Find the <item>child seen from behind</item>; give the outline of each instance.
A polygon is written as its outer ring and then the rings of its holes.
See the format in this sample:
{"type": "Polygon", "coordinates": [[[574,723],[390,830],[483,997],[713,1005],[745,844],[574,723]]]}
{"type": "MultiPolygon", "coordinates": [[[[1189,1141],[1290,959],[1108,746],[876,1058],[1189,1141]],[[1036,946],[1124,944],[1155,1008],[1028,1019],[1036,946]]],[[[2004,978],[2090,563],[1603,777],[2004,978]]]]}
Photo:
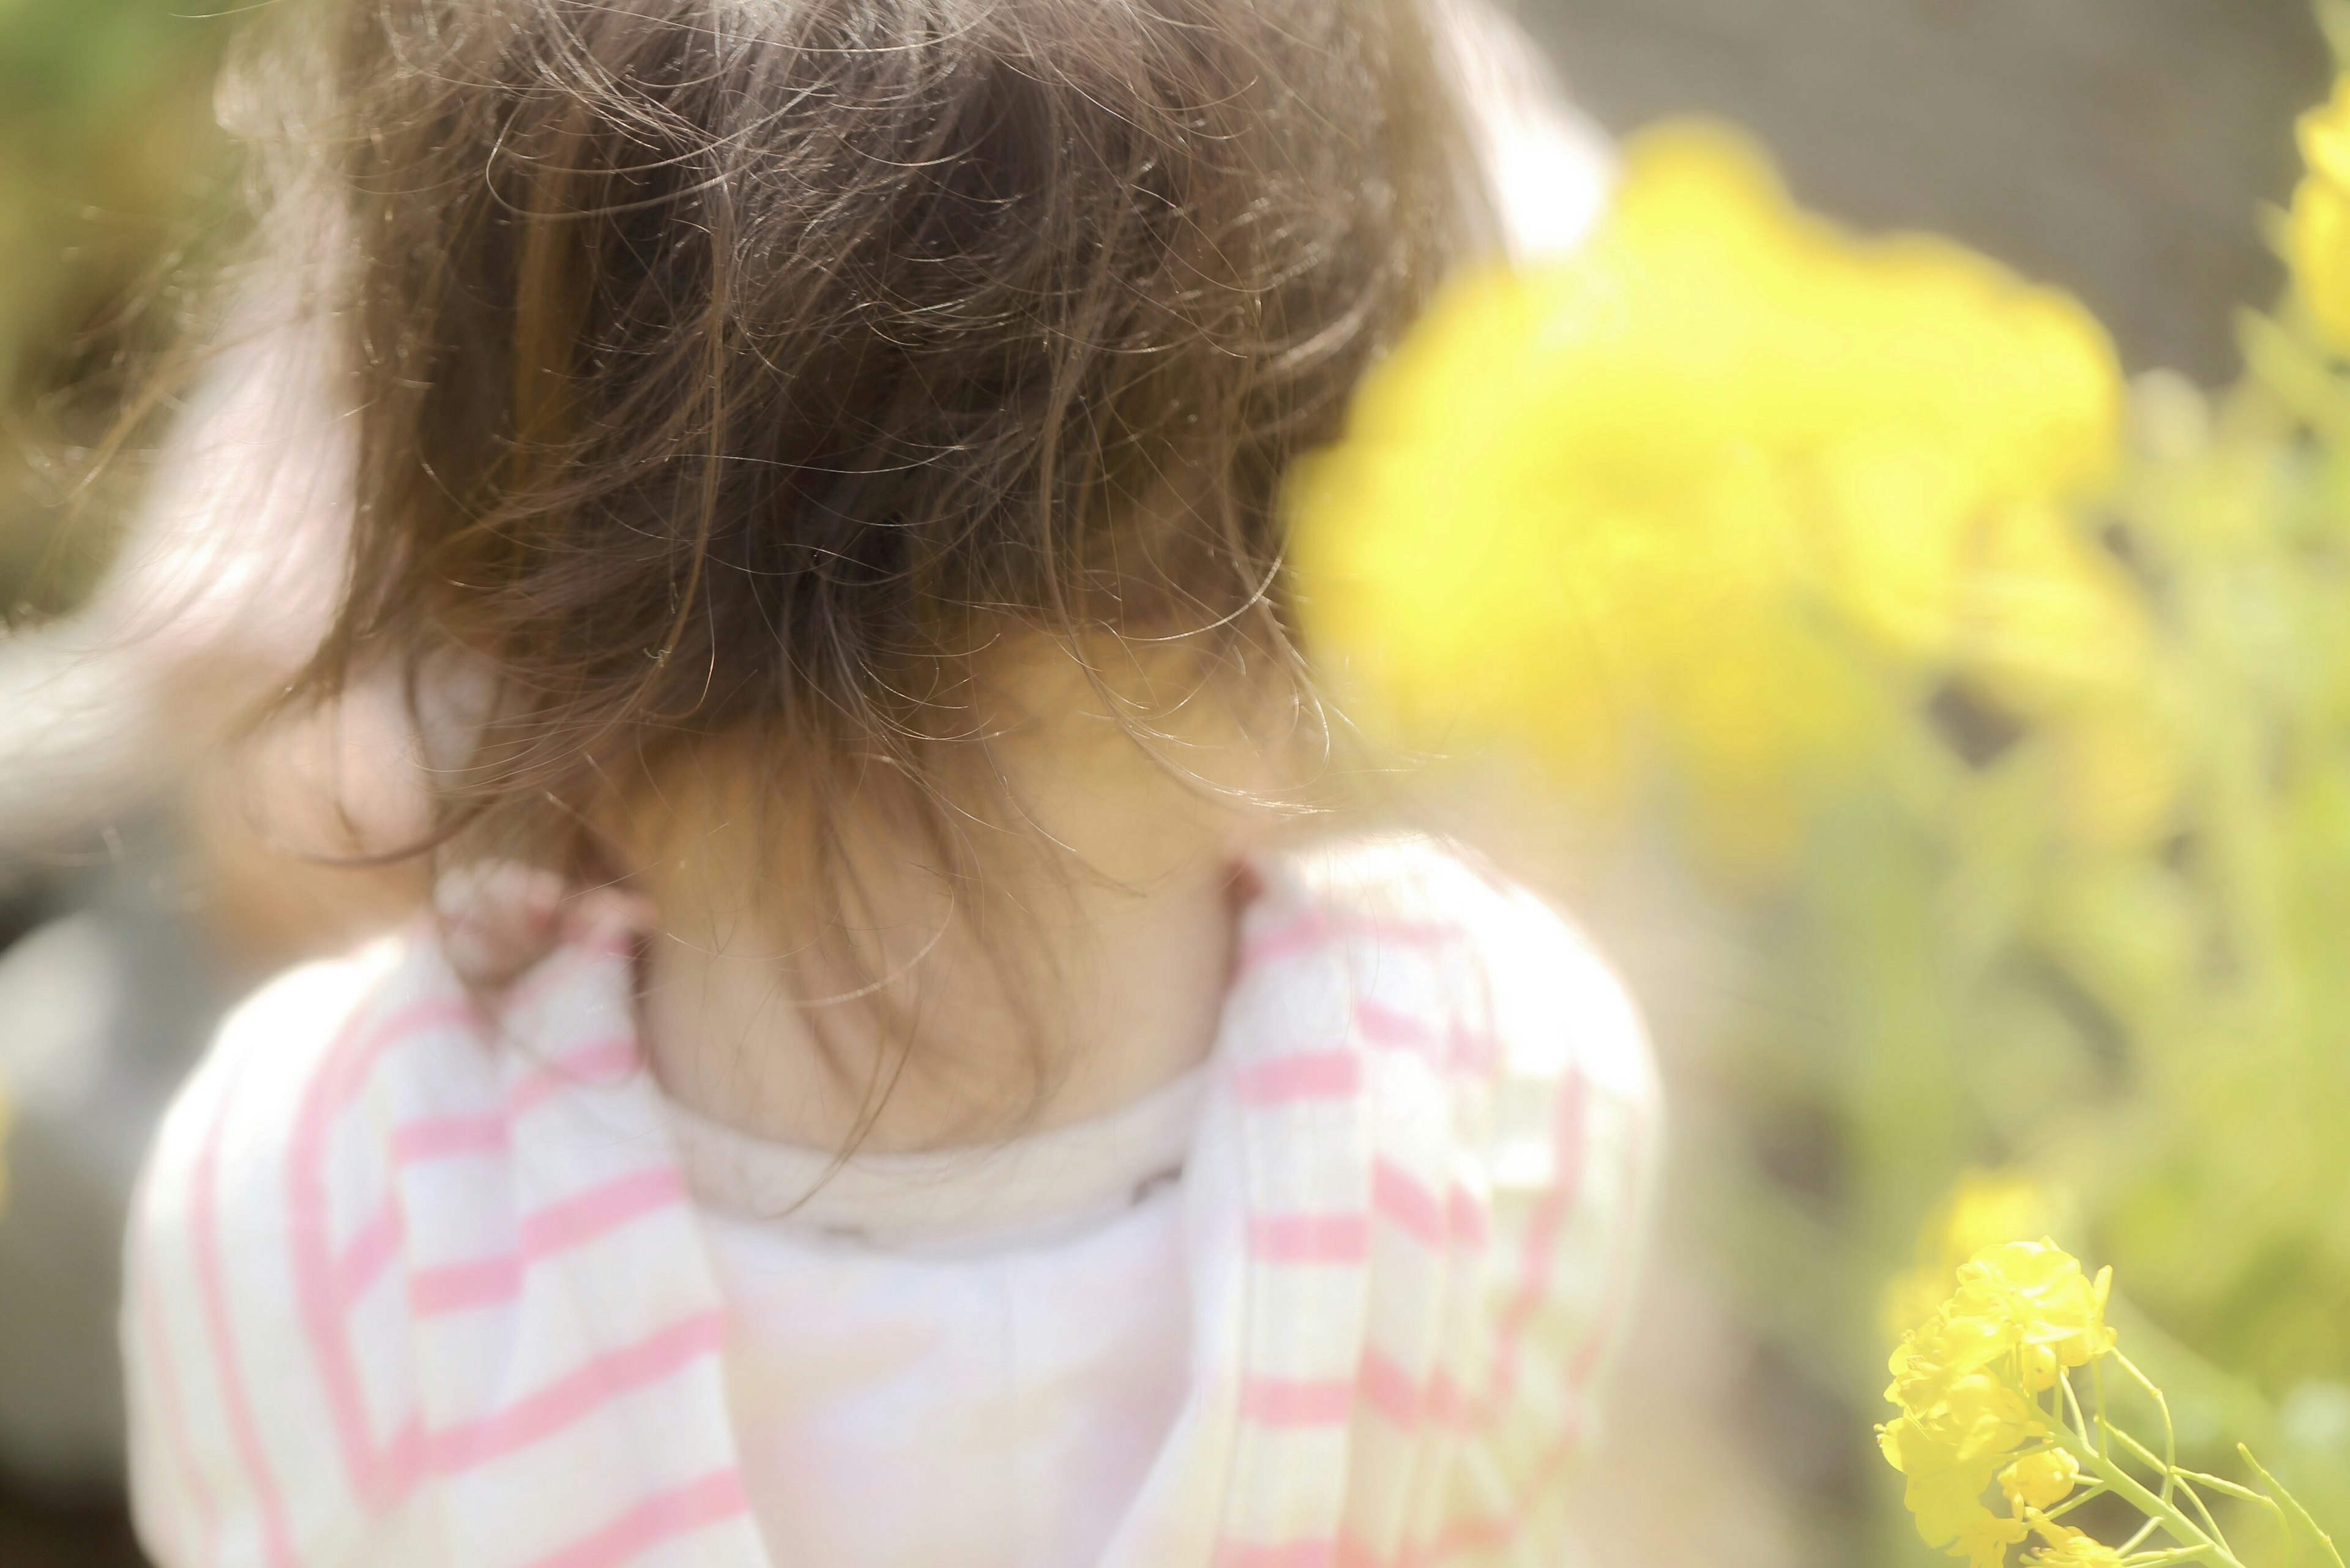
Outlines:
{"type": "Polygon", "coordinates": [[[338,0],[282,15],[231,86],[273,115],[254,135],[274,180],[261,234],[333,388],[350,477],[348,573],[333,626],[285,706],[400,693],[442,869],[434,910],[392,939],[278,980],[237,1012],[165,1122],[133,1216],[126,1328],[140,1533],[162,1564],[1088,1568],[1559,1561],[1564,1469],[1589,1432],[1596,1371],[1623,1324],[1654,1148],[1654,1091],[1636,1019],[1605,966],[1541,901],[1434,840],[1306,836],[1299,822],[1349,802],[1333,732],[1291,636],[1278,495],[1290,460],[1336,435],[1349,390],[1451,267],[1506,242],[1530,166],[1494,158],[1492,20],[1398,0],[338,0]]]}

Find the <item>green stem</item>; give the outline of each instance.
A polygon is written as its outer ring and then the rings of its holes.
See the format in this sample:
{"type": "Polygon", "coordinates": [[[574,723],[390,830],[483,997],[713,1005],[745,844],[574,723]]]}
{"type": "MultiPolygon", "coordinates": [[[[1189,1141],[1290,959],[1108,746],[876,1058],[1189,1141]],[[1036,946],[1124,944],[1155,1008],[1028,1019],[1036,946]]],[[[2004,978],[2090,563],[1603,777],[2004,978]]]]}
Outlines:
{"type": "Polygon", "coordinates": [[[2149,1469],[2160,1470],[2165,1480],[2160,1495],[2164,1503],[2175,1505],[2178,1496],[2182,1493],[2194,1510],[2210,1539],[2223,1549],[2227,1546],[2223,1533],[2198,1492],[2182,1479],[2186,1473],[2174,1465],[2160,1460],[2143,1444],[2127,1433],[2107,1422],[2105,1429],[2149,1469]]]}
{"type": "Polygon", "coordinates": [[[2178,1472],[2182,1479],[2208,1487],[2241,1501],[2257,1503],[2265,1503],[2271,1501],[2254,1490],[2216,1476],[2182,1468],[2178,1472]]]}
{"type": "MultiPolygon", "coordinates": [[[[2143,1485],[2118,1462],[2099,1452],[2096,1446],[2068,1431],[2062,1431],[2058,1438],[2084,1468],[2154,1521],[2192,1556],[2199,1555],[2220,1568],[2246,1568],[2224,1544],[2215,1541],[2174,1505],[2143,1485]]],[[[2128,1436],[2106,1423],[2105,1428],[2126,1442],[2128,1436]]]]}
{"type": "Polygon", "coordinates": [[[2165,1440],[2162,1465],[2164,1499],[2168,1501],[2177,1472],[2175,1427],[2166,1395],[2126,1356],[2116,1349],[2109,1354],[2154,1400],[2164,1422],[2165,1440]]]}
{"type": "Polygon", "coordinates": [[[2288,1539],[2316,1546],[2336,1568],[2344,1568],[2344,1560],[2328,1535],[2291,1492],[2279,1484],[2274,1476],[2260,1464],[2247,1446],[2239,1442],[2236,1450],[2268,1492],[2262,1501],[2286,1521],[2288,1539]]]}

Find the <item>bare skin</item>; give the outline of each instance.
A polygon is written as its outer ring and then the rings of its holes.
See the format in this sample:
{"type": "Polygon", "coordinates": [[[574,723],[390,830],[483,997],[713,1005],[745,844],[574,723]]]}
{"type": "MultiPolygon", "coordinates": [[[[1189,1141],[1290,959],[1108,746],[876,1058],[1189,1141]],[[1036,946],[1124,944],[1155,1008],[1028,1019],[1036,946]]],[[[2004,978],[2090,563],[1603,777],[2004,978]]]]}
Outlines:
{"type": "Polygon", "coordinates": [[[1170,656],[1152,673],[1124,650],[1103,659],[1107,701],[1070,653],[1036,637],[1017,637],[983,663],[973,701],[991,740],[972,754],[1005,786],[969,796],[1014,804],[971,807],[960,826],[983,892],[945,877],[921,842],[858,794],[841,828],[863,898],[844,916],[808,889],[818,885],[803,804],[750,793],[759,772],[711,748],[644,791],[629,812],[630,879],[661,912],[645,966],[642,1018],[657,1076],[685,1106],[752,1135],[813,1147],[895,1151],[971,1144],[1103,1114],[1182,1074],[1210,1054],[1232,959],[1237,915],[1236,858],[1272,826],[1273,814],[1235,798],[1278,785],[1274,752],[1170,656]],[[1112,719],[1111,706],[1154,714],[1157,760],[1112,719]]]}

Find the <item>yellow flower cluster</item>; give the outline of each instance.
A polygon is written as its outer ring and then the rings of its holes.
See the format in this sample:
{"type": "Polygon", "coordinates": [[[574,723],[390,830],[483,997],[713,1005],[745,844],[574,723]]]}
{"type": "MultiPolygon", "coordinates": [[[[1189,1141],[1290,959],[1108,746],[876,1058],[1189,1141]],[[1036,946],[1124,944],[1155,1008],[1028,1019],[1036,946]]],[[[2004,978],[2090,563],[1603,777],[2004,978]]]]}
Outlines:
{"type": "Polygon", "coordinates": [[[1525,739],[1604,799],[1644,760],[1669,763],[1713,798],[1769,821],[1795,780],[1853,748],[1887,698],[1875,667],[1965,669],[1992,695],[2028,714],[2079,684],[2126,683],[2142,628],[2109,560],[2076,537],[2058,504],[2098,483],[2114,457],[2119,403],[2117,368],[2104,332],[2069,296],[2026,286],[1985,258],[1936,239],[1860,242],[1794,209],[1762,159],[1726,131],[1679,126],[1635,140],[1608,219],[1575,257],[1535,270],[1461,279],[1361,390],[1342,443],[1298,466],[1290,487],[1295,583],[1310,640],[1393,735],[1436,749],[1499,733],[1525,739]]]}
{"type": "Polygon", "coordinates": [[[1905,1500],[1923,1540],[1980,1568],[1994,1568],[2037,1527],[2047,1545],[2035,1563],[2071,1564],[2106,1561],[2086,1555],[2096,1544],[2040,1515],[2071,1493],[2079,1471],[2061,1448],[2039,1397],[2056,1386],[2062,1369],[2085,1366],[2112,1350],[2115,1337],[2103,1320],[2111,1272],[2089,1280],[2073,1257],[2047,1241],[1989,1246],[1959,1270],[1957,1290],[1935,1314],[1904,1337],[1888,1364],[1894,1378],[1886,1394],[1900,1413],[1877,1432],[1883,1453],[1906,1478],[1905,1500]],[[2010,1501],[2010,1513],[1995,1513],[1983,1500],[1995,1480],[2010,1501]]]}
{"type": "Polygon", "coordinates": [[[2350,353],[2350,74],[2337,78],[2330,102],[2303,115],[2298,124],[2299,140],[2307,171],[2294,193],[2285,232],[2285,253],[2299,293],[2321,329],[2336,348],[2350,353]]]}

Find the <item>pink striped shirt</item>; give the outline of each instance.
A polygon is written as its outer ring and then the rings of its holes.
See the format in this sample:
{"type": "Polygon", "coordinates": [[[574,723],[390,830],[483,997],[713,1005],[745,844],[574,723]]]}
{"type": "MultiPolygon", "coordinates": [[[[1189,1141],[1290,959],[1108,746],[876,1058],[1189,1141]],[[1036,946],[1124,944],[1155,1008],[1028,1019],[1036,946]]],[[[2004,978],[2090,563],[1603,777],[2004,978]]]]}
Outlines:
{"type": "MultiPolygon", "coordinates": [[[[638,1062],[625,915],[591,899],[572,909],[557,950],[484,1011],[456,979],[431,927],[279,980],[239,1010],[164,1123],[133,1217],[125,1342],[131,1376],[134,1494],[143,1540],[164,1568],[616,1568],[621,1564],[768,1568],[738,1469],[721,1369],[725,1309],[654,1087],[638,1062]]],[[[1605,965],[1544,905],[1425,840],[1383,838],[1262,865],[1180,1198],[1194,1333],[1187,1397],[1157,1461],[1104,1556],[1105,1568],[1231,1568],[1556,1563],[1561,1469],[1591,1431],[1596,1376],[1625,1319],[1656,1159],[1656,1085],[1636,1016],[1605,965]]]]}

